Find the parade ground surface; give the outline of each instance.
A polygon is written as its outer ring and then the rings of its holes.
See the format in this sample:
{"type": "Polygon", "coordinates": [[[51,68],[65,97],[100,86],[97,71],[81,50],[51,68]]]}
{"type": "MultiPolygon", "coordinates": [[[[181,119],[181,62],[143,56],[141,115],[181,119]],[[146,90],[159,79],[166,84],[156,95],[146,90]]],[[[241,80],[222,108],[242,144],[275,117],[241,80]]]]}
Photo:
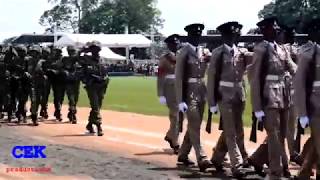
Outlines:
{"type": "MultiPolygon", "coordinates": [[[[16,125],[15,123],[9,123],[1,122],[0,133],[0,142],[1,146],[0,157],[0,179],[106,179],[181,179],[227,179],[230,174],[230,169],[224,174],[217,174],[213,176],[211,170],[206,173],[198,173],[198,168],[189,168],[177,167],[176,163],[177,157],[173,154],[168,145],[163,139],[169,124],[167,117],[161,115],[166,115],[166,109],[157,104],[155,78],[112,78],[104,107],[111,110],[102,110],[104,136],[100,137],[86,134],[85,128],[90,109],[86,107],[78,107],[78,124],[70,124],[66,117],[68,106],[63,106],[64,122],[57,122],[52,116],[47,120],[41,121],[39,127],[34,127],[29,124],[16,125]],[[46,159],[15,159],[11,154],[12,148],[18,145],[41,145],[46,146],[46,159]],[[50,168],[50,172],[7,172],[12,168],[37,168],[41,167],[50,168]]],[[[212,151],[219,137],[218,124],[213,124],[213,134],[204,133],[205,123],[203,123],[202,140],[207,154],[211,157],[212,151]]],[[[245,135],[247,151],[251,154],[264,139],[266,134],[258,132],[258,144],[248,142],[250,129],[246,128],[245,135]]],[[[88,106],[86,94],[82,90],[80,106],[88,106]]],[[[49,104],[49,114],[53,115],[53,105],[49,104]]],[[[247,179],[259,179],[259,176],[249,175],[247,179]]],[[[290,166],[291,171],[295,174],[298,167],[290,166]]],[[[192,150],[190,158],[196,160],[192,150]]],[[[304,141],[308,137],[302,137],[304,141]]]]}

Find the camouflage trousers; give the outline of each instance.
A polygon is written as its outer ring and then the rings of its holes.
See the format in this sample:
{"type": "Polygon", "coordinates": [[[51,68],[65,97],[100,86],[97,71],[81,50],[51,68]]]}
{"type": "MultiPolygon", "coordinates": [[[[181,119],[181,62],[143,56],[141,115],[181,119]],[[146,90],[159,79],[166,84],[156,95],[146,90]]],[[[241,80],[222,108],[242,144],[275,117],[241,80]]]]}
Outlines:
{"type": "Polygon", "coordinates": [[[69,112],[68,117],[76,114],[77,113],[77,109],[76,108],[79,96],[80,82],[81,81],[67,81],[65,85],[65,90],[68,98],[69,104],[69,112]]]}
{"type": "Polygon", "coordinates": [[[42,88],[41,84],[38,84],[40,83],[35,81],[37,80],[33,80],[33,82],[31,84],[30,94],[31,104],[31,114],[36,117],[38,116],[38,111],[40,103],[41,97],[41,86],[42,88]]]}
{"type": "Polygon", "coordinates": [[[43,85],[40,90],[41,98],[40,102],[41,106],[41,111],[43,111],[47,112],[48,106],[48,101],[50,93],[51,87],[51,82],[46,76],[43,81],[43,85]]]}
{"type": "Polygon", "coordinates": [[[10,106],[12,107],[11,110],[9,111],[15,111],[16,108],[14,108],[13,107],[17,107],[17,111],[16,112],[16,116],[19,118],[23,117],[26,118],[26,114],[27,110],[26,108],[26,104],[28,100],[29,92],[29,85],[26,79],[15,79],[11,81],[11,104],[10,106]],[[18,105],[16,106],[16,103],[18,103],[18,105]]]}
{"type": "Polygon", "coordinates": [[[90,103],[91,110],[89,118],[89,123],[96,124],[101,124],[101,120],[102,120],[100,113],[104,97],[105,94],[108,86],[108,82],[104,83],[91,83],[90,85],[86,85],[86,89],[87,93],[90,103]]]}
{"type": "Polygon", "coordinates": [[[61,113],[61,108],[64,100],[65,90],[65,83],[60,81],[60,83],[58,80],[54,80],[52,83],[53,96],[54,102],[55,111],[54,116],[58,118],[60,118],[62,116],[61,113]]]}
{"type": "MultiPolygon", "coordinates": [[[[9,87],[5,84],[7,83],[3,83],[2,85],[1,83],[0,90],[0,95],[1,93],[0,100],[0,113],[1,117],[3,115],[2,113],[6,111],[8,111],[8,105],[10,102],[10,98],[9,87]]],[[[2,82],[4,82],[3,80],[2,82]]]]}

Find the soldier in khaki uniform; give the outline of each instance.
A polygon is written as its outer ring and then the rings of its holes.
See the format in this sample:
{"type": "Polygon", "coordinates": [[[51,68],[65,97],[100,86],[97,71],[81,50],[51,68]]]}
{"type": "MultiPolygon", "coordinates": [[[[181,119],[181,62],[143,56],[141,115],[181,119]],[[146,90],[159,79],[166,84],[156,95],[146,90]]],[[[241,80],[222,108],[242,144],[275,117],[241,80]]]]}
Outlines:
{"type": "Polygon", "coordinates": [[[229,22],[219,26],[217,30],[221,33],[224,44],[213,50],[208,71],[208,81],[207,85],[208,91],[208,101],[211,113],[216,113],[219,105],[219,109],[223,120],[223,131],[220,137],[220,139],[225,139],[225,143],[227,147],[226,152],[223,146],[218,144],[212,156],[212,162],[215,166],[219,166],[223,161],[223,160],[227,151],[231,161],[233,177],[239,178],[245,175],[244,171],[242,169],[243,158],[238,145],[242,145],[244,150],[244,134],[242,117],[245,105],[245,98],[244,75],[247,66],[249,62],[245,55],[246,50],[237,48],[235,44],[241,32],[242,25],[237,22],[229,22]],[[236,142],[240,141],[240,143],[236,142]]]}
{"type": "Polygon", "coordinates": [[[167,106],[169,110],[170,127],[164,139],[168,142],[170,146],[174,151],[175,154],[178,154],[179,149],[178,136],[179,136],[178,121],[177,114],[178,116],[178,105],[176,100],[175,85],[175,73],[176,57],[176,53],[180,44],[179,35],[173,34],[165,39],[164,41],[167,45],[170,52],[162,56],[159,61],[159,66],[157,82],[157,90],[160,103],[167,106]]]}
{"type": "MultiPolygon", "coordinates": [[[[299,154],[295,148],[295,135],[297,130],[296,127],[296,119],[297,119],[295,110],[292,96],[294,92],[293,87],[293,76],[291,76],[289,72],[288,72],[285,79],[286,91],[286,92],[290,94],[289,98],[288,99],[289,113],[289,117],[287,123],[287,131],[286,135],[291,162],[296,162],[296,164],[299,160],[299,154]]],[[[296,62],[297,51],[293,44],[294,44],[294,35],[295,33],[294,28],[289,27],[284,25],[281,25],[282,32],[281,33],[279,41],[287,50],[290,54],[291,59],[295,62],[296,62]]]]}
{"type": "MultiPolygon", "coordinates": [[[[304,29],[305,33],[308,33],[308,37],[309,41],[304,45],[301,48],[299,52],[298,59],[299,64],[296,76],[295,75],[294,86],[295,93],[294,98],[298,116],[299,118],[299,122],[304,129],[308,125],[310,125],[311,131],[311,139],[308,141],[312,144],[309,149],[308,153],[305,158],[302,168],[299,174],[298,179],[310,179],[311,172],[312,168],[315,163],[318,165],[317,174],[320,174],[319,164],[320,146],[320,105],[319,101],[320,95],[320,56],[319,58],[320,51],[319,47],[320,39],[320,19],[314,19],[307,23],[304,29]]],[[[317,179],[320,178],[320,175],[317,175],[317,179]]]]}
{"type": "Polygon", "coordinates": [[[185,29],[188,33],[188,42],[177,52],[176,77],[176,89],[177,101],[179,104],[179,111],[187,113],[188,124],[186,133],[178,155],[178,163],[182,163],[186,165],[190,165],[194,163],[189,160],[188,156],[192,147],[194,148],[196,155],[200,171],[204,171],[212,165],[208,159],[201,144],[200,133],[206,99],[206,87],[203,79],[206,71],[208,62],[209,60],[203,56],[203,47],[199,46],[199,42],[204,26],[203,24],[192,24],[185,27],[185,29]]]}
{"type": "Polygon", "coordinates": [[[259,121],[263,121],[267,134],[270,174],[269,172],[270,179],[280,179],[283,174],[283,168],[287,168],[280,163],[287,158],[285,153],[284,140],[286,125],[289,113],[285,102],[288,95],[285,91],[285,86],[284,82],[285,74],[288,70],[292,74],[296,71],[296,66],[291,59],[288,51],[283,47],[278,45],[275,41],[277,37],[279,28],[277,24],[277,19],[272,17],[265,19],[257,24],[260,28],[262,33],[264,36],[264,40],[256,45],[254,49],[253,62],[251,71],[251,88],[256,90],[251,91],[252,95],[253,108],[256,117],[259,121]]]}
{"type": "MultiPolygon", "coordinates": [[[[299,153],[295,151],[294,147],[295,141],[295,136],[294,138],[296,128],[295,124],[296,120],[295,112],[294,110],[292,96],[293,94],[292,77],[288,71],[285,76],[285,92],[287,93],[287,97],[284,102],[286,107],[289,107],[289,115],[287,120],[287,125],[284,124],[283,128],[286,129],[287,134],[282,134],[282,141],[286,136],[287,140],[290,154],[290,160],[298,163],[299,157],[299,153]]],[[[254,166],[256,173],[262,176],[265,176],[265,173],[263,171],[263,165],[268,163],[268,144],[267,138],[250,157],[248,160],[250,165],[254,166]]],[[[278,43],[289,52],[291,59],[295,58],[295,52],[293,52],[293,48],[291,47],[294,42],[294,29],[288,27],[284,25],[281,25],[281,32],[278,37],[278,43]]],[[[288,162],[287,158],[283,158],[282,161],[283,169],[283,173],[284,177],[290,177],[291,175],[289,171],[288,162]]]]}

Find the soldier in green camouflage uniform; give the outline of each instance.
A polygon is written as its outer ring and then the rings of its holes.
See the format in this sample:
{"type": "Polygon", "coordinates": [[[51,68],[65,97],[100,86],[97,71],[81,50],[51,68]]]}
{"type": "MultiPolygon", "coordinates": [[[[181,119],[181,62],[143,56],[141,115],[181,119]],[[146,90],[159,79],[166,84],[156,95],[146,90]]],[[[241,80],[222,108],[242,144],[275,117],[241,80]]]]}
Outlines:
{"type": "Polygon", "coordinates": [[[41,64],[41,66],[43,74],[43,86],[41,89],[41,98],[40,103],[41,105],[40,116],[45,119],[48,119],[48,111],[47,113],[48,105],[48,100],[51,88],[50,80],[45,70],[44,69],[49,66],[50,60],[50,55],[51,51],[50,48],[44,47],[42,49],[42,54],[43,64],[41,64]]]}
{"type": "MultiPolygon", "coordinates": [[[[7,90],[5,95],[6,97],[6,101],[4,109],[7,111],[8,117],[8,122],[11,122],[12,119],[15,119],[14,113],[16,112],[16,108],[17,104],[16,99],[13,94],[12,91],[13,93],[12,79],[11,74],[8,79],[8,81],[4,81],[7,83],[4,83],[6,87],[6,91],[7,90]]],[[[18,53],[17,52],[14,48],[13,46],[8,46],[6,50],[5,51],[4,63],[6,64],[10,75],[10,71],[8,66],[12,61],[14,58],[18,57],[18,53]]]]}
{"type": "Polygon", "coordinates": [[[16,53],[17,51],[18,56],[14,57],[9,63],[9,68],[11,76],[11,98],[12,98],[11,102],[14,107],[18,101],[16,116],[18,118],[18,122],[19,124],[22,120],[25,124],[26,120],[26,103],[28,99],[28,95],[30,84],[29,85],[30,80],[28,74],[24,72],[27,72],[27,68],[28,58],[26,58],[27,54],[27,49],[24,45],[20,45],[15,47],[16,53]]]}
{"type": "Polygon", "coordinates": [[[38,126],[38,110],[40,103],[41,95],[40,90],[42,86],[43,79],[43,75],[40,70],[39,65],[38,66],[41,56],[41,47],[39,46],[33,46],[29,48],[29,53],[31,57],[28,60],[28,70],[27,75],[31,80],[30,99],[31,97],[31,118],[34,126],[38,126]]]}
{"type": "Polygon", "coordinates": [[[65,90],[68,98],[69,104],[69,109],[68,118],[72,124],[76,124],[77,122],[76,113],[77,111],[76,106],[78,101],[80,84],[79,71],[80,66],[78,62],[79,56],[77,56],[77,50],[72,46],[68,46],[67,49],[69,56],[67,57],[62,58],[61,64],[61,68],[62,72],[65,76],[65,90]]]}
{"type": "Polygon", "coordinates": [[[57,120],[62,121],[62,119],[61,108],[63,103],[65,92],[65,90],[64,77],[62,73],[59,69],[59,64],[61,61],[62,57],[62,53],[61,49],[57,48],[54,48],[52,51],[52,60],[49,70],[51,78],[51,82],[53,93],[55,110],[54,115],[55,116],[57,120]]]}
{"type": "Polygon", "coordinates": [[[100,111],[109,80],[108,77],[107,68],[105,62],[100,58],[99,53],[101,49],[99,42],[93,42],[88,45],[89,47],[84,51],[93,53],[91,56],[87,56],[81,59],[81,65],[83,68],[83,80],[88,96],[90,102],[91,110],[88,123],[86,127],[90,133],[94,133],[93,126],[94,123],[97,127],[97,132],[98,136],[103,136],[101,125],[101,119],[100,111]]]}
{"type": "Polygon", "coordinates": [[[0,85],[0,95],[1,93],[0,100],[0,119],[3,119],[4,115],[3,113],[6,111],[5,108],[8,103],[9,99],[9,92],[8,94],[9,88],[9,83],[10,73],[8,70],[7,64],[5,61],[5,52],[3,47],[1,45],[0,52],[0,81],[2,82],[0,85]]]}

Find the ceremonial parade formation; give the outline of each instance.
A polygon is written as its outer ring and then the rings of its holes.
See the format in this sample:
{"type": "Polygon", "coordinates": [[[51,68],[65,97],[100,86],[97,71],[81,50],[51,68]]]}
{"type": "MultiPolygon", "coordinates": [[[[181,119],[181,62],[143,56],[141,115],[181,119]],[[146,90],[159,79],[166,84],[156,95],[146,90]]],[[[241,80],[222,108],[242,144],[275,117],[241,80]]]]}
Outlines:
{"type": "Polygon", "coordinates": [[[204,24],[192,24],[184,27],[188,34],[184,42],[179,42],[179,36],[175,34],[168,37],[165,41],[170,52],[162,56],[160,60],[158,79],[158,92],[160,104],[167,104],[169,109],[170,129],[165,139],[178,155],[178,163],[188,166],[196,164],[188,158],[191,147],[195,150],[199,168],[202,173],[213,166],[218,172],[224,170],[225,155],[229,154],[231,169],[233,177],[240,179],[245,177],[247,168],[252,166],[258,175],[265,177],[264,165],[268,166],[268,179],[290,178],[299,179],[310,179],[313,167],[317,167],[320,146],[317,141],[319,101],[317,99],[319,95],[318,62],[318,54],[320,31],[320,19],[313,19],[304,23],[304,33],[308,35],[306,44],[297,44],[294,39],[295,33],[293,27],[279,23],[276,17],[270,17],[256,23],[264,39],[260,42],[256,42],[253,49],[238,46],[238,41],[241,34],[242,25],[238,22],[233,21],[222,24],[217,29],[221,34],[222,44],[213,49],[212,53],[199,43],[204,28],[204,24]],[[222,132],[210,160],[202,149],[200,132],[207,101],[209,109],[206,131],[211,134],[211,123],[213,114],[220,114],[220,128],[222,132]],[[250,140],[256,142],[256,124],[259,130],[265,129],[267,136],[265,140],[250,157],[247,152],[244,143],[243,114],[246,103],[252,103],[252,116],[253,124],[250,140]],[[300,136],[304,128],[311,126],[311,136],[300,155],[300,136]],[[188,122],[187,130],[181,146],[177,143],[177,137],[183,125],[184,115],[188,122]],[[289,161],[301,166],[298,176],[292,177],[289,168],[289,161]],[[248,94],[246,84],[250,86],[251,94],[248,94]],[[246,96],[251,96],[251,102],[246,102],[246,96]],[[289,150],[289,159],[285,149],[289,150]]]}
{"type": "MultiPolygon", "coordinates": [[[[177,157],[177,166],[197,166],[202,174],[212,168],[217,172],[224,172],[227,154],[233,178],[245,178],[250,167],[256,175],[274,180],[288,178],[305,180],[311,178],[313,167],[317,168],[316,177],[320,179],[319,159],[320,153],[320,139],[316,138],[320,135],[320,46],[320,19],[310,19],[304,23],[304,34],[307,34],[307,41],[301,45],[296,42],[294,27],[279,23],[277,17],[269,17],[257,23],[262,40],[254,44],[254,49],[239,45],[239,39],[243,25],[235,21],[226,22],[216,28],[221,36],[220,45],[210,49],[208,45],[200,41],[205,25],[196,23],[188,25],[184,28],[188,36],[182,39],[178,34],[169,35],[164,41],[167,46],[168,52],[161,56],[158,63],[157,84],[157,93],[160,103],[168,107],[170,125],[164,138],[177,157]],[[253,154],[249,154],[245,146],[244,126],[243,117],[246,103],[252,104],[252,129],[250,140],[256,142],[257,130],[265,130],[267,135],[264,141],[253,154]],[[210,158],[202,146],[201,129],[206,112],[208,112],[205,131],[211,134],[213,115],[220,117],[219,128],[222,132],[210,158]],[[300,136],[306,127],[310,127],[310,137],[302,149],[300,145],[300,136]],[[300,166],[299,174],[293,177],[289,169],[290,161],[300,166]],[[193,147],[197,163],[188,158],[193,147]],[[182,142],[178,142],[182,132],[185,132],[182,142]],[[268,172],[264,171],[264,166],[268,166],[268,172]],[[246,101],[250,96],[251,102],[246,101]]],[[[30,118],[33,126],[39,126],[39,119],[47,120],[51,112],[48,112],[48,102],[51,90],[53,94],[54,114],[57,121],[63,121],[61,109],[66,94],[69,107],[67,117],[71,124],[77,124],[77,106],[81,84],[83,84],[89,100],[91,109],[86,127],[87,133],[103,136],[102,119],[100,112],[109,82],[107,63],[100,57],[101,46],[98,41],[92,41],[83,47],[67,46],[68,56],[63,56],[61,48],[55,46],[25,45],[19,44],[0,46],[0,117],[9,123],[26,123],[30,118]],[[27,110],[28,101],[30,105],[27,110]]]]}

